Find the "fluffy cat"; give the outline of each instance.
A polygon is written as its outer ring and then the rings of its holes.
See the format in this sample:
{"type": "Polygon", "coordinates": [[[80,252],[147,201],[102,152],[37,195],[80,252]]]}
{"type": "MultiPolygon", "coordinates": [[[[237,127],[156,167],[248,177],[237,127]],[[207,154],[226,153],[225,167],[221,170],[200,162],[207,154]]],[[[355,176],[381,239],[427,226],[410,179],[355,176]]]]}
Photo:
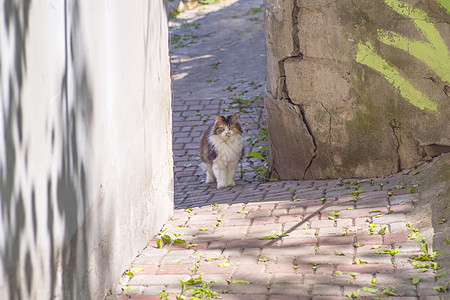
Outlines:
{"type": "Polygon", "coordinates": [[[200,154],[202,166],[206,173],[206,183],[212,183],[217,181],[217,188],[220,189],[229,186],[235,186],[234,178],[239,161],[242,157],[243,145],[242,127],[238,121],[238,112],[230,116],[225,116],[215,115],[215,122],[204,131],[200,143],[200,154]]]}

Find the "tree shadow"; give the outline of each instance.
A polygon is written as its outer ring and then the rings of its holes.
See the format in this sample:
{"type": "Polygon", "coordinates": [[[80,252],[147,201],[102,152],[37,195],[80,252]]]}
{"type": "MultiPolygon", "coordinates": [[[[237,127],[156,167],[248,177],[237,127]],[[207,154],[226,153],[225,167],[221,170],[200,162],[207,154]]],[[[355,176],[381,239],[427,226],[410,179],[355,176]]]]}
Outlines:
{"type": "MultiPolygon", "coordinates": [[[[92,94],[87,72],[87,64],[83,51],[83,42],[80,26],[80,14],[79,1],[64,0],[64,67],[60,81],[61,93],[55,105],[56,109],[54,115],[48,115],[47,124],[47,142],[51,143],[51,162],[58,170],[46,174],[44,169],[40,175],[46,176],[46,180],[36,180],[30,172],[31,159],[37,159],[30,152],[30,141],[24,139],[24,130],[23,109],[32,100],[24,98],[23,92],[27,71],[27,54],[30,50],[27,44],[27,36],[30,24],[31,0],[19,1],[5,0],[2,21],[8,35],[2,37],[2,51],[11,46],[12,62],[5,61],[3,54],[1,64],[10,67],[0,68],[8,72],[1,73],[2,83],[2,106],[0,156],[1,225],[0,240],[2,295],[10,299],[26,299],[37,295],[50,298],[79,299],[90,299],[92,290],[89,284],[89,270],[95,267],[89,265],[88,230],[86,226],[89,213],[86,172],[87,164],[85,153],[86,147],[85,140],[89,139],[93,114],[92,94]],[[42,187],[38,182],[46,182],[46,187],[42,187]],[[41,274],[48,268],[51,274],[41,274]]],[[[109,252],[103,248],[102,259],[108,260],[109,252]]],[[[106,287],[95,287],[96,291],[106,287]]],[[[102,219],[101,215],[95,217],[102,219]]]]}

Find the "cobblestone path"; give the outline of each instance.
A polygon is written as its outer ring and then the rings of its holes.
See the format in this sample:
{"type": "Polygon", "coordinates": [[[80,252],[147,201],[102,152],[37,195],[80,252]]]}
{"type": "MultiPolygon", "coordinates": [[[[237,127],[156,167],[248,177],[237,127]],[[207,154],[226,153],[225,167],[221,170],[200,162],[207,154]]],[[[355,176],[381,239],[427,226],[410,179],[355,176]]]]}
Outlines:
{"type": "Polygon", "coordinates": [[[410,218],[421,199],[417,187],[407,185],[402,174],[370,180],[347,179],[324,181],[303,181],[263,182],[257,179],[259,167],[265,162],[257,158],[244,159],[242,176],[235,187],[222,190],[204,183],[204,173],[199,169],[198,146],[201,133],[216,113],[230,114],[238,111],[247,136],[246,153],[265,153],[264,122],[262,102],[265,74],[265,60],[262,0],[235,0],[205,7],[207,11],[196,9],[182,15],[172,31],[171,50],[174,98],[173,103],[173,135],[175,174],[175,208],[174,215],[147,247],[132,263],[130,268],[108,299],[172,299],[187,289],[197,287],[196,291],[205,295],[214,292],[223,299],[314,299],[450,299],[449,293],[444,292],[449,278],[426,250],[427,240],[420,241],[420,230],[410,218]]]}

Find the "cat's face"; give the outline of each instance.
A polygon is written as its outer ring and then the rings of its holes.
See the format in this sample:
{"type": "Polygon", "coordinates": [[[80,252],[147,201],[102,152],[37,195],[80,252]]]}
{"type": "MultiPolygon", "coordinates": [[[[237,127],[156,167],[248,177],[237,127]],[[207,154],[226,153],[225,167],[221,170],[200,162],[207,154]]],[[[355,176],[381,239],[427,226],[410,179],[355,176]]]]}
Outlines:
{"type": "Polygon", "coordinates": [[[238,113],[236,113],[231,116],[224,116],[216,115],[215,118],[216,120],[214,125],[213,134],[216,135],[220,136],[225,139],[229,138],[237,134],[239,135],[242,134],[242,129],[240,124],[238,121],[238,113]]]}

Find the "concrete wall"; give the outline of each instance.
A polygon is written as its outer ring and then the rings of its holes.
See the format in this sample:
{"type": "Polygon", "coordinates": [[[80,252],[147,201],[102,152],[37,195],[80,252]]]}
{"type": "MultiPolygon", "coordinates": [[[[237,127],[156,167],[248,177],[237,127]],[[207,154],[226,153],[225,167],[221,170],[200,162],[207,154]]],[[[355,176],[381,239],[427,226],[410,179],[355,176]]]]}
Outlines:
{"type": "Polygon", "coordinates": [[[413,167],[428,159],[450,151],[450,51],[450,6],[448,1],[438,0],[363,0],[359,1],[343,0],[266,0],[267,66],[267,94],[265,99],[270,145],[270,160],[272,175],[284,179],[304,179],[369,177],[382,176],[413,167]]]}
{"type": "Polygon", "coordinates": [[[159,229],[173,211],[173,185],[171,135],[171,102],[166,5],[163,1],[144,0],[124,1],[103,0],[87,1],[68,0],[14,1],[4,0],[0,6],[1,84],[0,123],[0,182],[1,194],[0,217],[0,299],[102,299],[131,261],[159,229]]]}

